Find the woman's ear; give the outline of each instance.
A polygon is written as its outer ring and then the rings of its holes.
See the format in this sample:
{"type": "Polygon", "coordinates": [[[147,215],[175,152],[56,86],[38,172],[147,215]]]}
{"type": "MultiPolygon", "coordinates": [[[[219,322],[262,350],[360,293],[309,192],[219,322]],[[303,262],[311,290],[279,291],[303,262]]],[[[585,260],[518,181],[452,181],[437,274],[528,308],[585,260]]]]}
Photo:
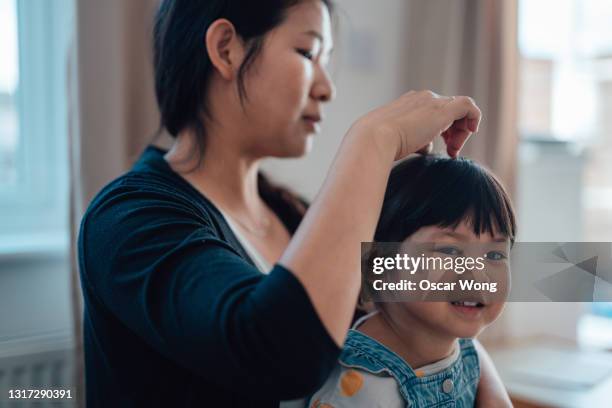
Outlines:
{"type": "Polygon", "coordinates": [[[244,57],[244,46],[232,23],[226,19],[218,19],[211,24],[206,33],[205,43],[208,54],[212,64],[223,78],[227,80],[232,80],[235,76],[241,64],[244,57]]]}

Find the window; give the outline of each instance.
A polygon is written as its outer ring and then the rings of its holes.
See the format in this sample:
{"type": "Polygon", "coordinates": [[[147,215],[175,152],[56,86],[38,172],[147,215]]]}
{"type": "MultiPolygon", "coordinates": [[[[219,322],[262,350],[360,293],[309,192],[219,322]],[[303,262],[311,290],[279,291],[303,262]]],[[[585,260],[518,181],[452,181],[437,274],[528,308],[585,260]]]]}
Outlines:
{"type": "Polygon", "coordinates": [[[34,2],[27,0],[0,0],[0,54],[3,62],[0,66],[0,253],[42,248],[65,248],[67,241],[68,194],[66,81],[68,48],[72,18],[68,0],[34,2]]]}
{"type": "MultiPolygon", "coordinates": [[[[557,195],[549,195],[543,202],[549,203],[551,196],[556,198],[555,207],[566,208],[562,211],[548,207],[553,216],[549,223],[536,227],[563,232],[563,226],[578,224],[569,234],[546,238],[551,241],[567,240],[605,242],[612,242],[612,137],[612,76],[612,3],[608,0],[519,0],[519,48],[521,56],[521,84],[519,106],[519,126],[524,145],[537,145],[542,159],[547,149],[552,160],[540,160],[529,168],[530,176],[537,179],[537,174],[547,163],[551,168],[538,184],[540,189],[556,175],[562,174],[555,183],[561,185],[557,195]]],[[[612,343],[612,303],[594,303],[578,325],[578,338],[582,344],[610,347],[612,343]]],[[[532,213],[541,220],[547,220],[547,212],[536,204],[532,213]]],[[[535,188],[523,193],[536,195],[535,188]]],[[[529,166],[527,159],[520,166],[529,166]]]]}
{"type": "Polygon", "coordinates": [[[521,87],[519,109],[519,127],[524,140],[545,142],[564,146],[580,163],[577,167],[579,185],[576,193],[581,223],[579,234],[574,240],[612,242],[612,133],[612,121],[609,114],[612,110],[612,16],[612,2],[605,0],[547,0],[533,1],[521,0],[519,4],[519,45],[521,57],[521,87]]]}
{"type": "Polygon", "coordinates": [[[17,123],[16,93],[19,73],[16,5],[14,1],[0,0],[0,19],[3,23],[0,27],[0,54],[4,60],[0,67],[0,185],[5,189],[16,182],[16,166],[15,162],[18,130],[17,123]]]}

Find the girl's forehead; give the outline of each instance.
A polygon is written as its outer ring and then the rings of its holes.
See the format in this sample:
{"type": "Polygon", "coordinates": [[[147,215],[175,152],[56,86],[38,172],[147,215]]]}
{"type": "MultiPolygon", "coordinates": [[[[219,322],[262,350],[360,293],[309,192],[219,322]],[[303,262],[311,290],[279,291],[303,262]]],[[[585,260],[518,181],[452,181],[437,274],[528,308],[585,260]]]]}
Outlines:
{"type": "Polygon", "coordinates": [[[497,232],[492,235],[486,232],[479,235],[475,233],[472,225],[466,221],[462,221],[455,227],[450,226],[446,227],[434,225],[422,227],[409,237],[410,241],[424,242],[430,242],[454,240],[454,241],[489,242],[504,242],[508,241],[508,238],[497,232]]]}

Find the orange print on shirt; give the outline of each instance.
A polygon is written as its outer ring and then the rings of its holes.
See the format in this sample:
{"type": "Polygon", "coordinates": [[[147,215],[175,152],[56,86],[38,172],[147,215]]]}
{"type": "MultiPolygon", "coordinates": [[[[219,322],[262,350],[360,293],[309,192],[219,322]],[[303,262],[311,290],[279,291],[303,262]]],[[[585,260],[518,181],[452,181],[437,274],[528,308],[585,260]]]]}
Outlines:
{"type": "Polygon", "coordinates": [[[354,370],[350,370],[345,372],[342,376],[340,383],[341,395],[347,397],[351,397],[359,391],[363,385],[364,380],[361,374],[354,370]]]}

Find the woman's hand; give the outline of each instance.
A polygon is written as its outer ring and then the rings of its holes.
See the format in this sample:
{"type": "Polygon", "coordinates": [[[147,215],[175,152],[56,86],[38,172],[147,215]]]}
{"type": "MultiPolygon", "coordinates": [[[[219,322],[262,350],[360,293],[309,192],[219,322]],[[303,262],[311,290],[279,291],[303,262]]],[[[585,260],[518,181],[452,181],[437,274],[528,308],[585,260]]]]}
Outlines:
{"type": "Polygon", "coordinates": [[[444,138],[449,156],[456,157],[471,133],[477,132],[481,117],[481,112],[472,99],[466,96],[449,97],[438,95],[430,91],[410,91],[394,101],[370,112],[358,120],[352,128],[357,131],[363,131],[374,135],[380,148],[385,152],[390,151],[394,154],[394,159],[398,160],[412,153],[429,151],[430,145],[436,136],[440,135],[444,138]]]}

